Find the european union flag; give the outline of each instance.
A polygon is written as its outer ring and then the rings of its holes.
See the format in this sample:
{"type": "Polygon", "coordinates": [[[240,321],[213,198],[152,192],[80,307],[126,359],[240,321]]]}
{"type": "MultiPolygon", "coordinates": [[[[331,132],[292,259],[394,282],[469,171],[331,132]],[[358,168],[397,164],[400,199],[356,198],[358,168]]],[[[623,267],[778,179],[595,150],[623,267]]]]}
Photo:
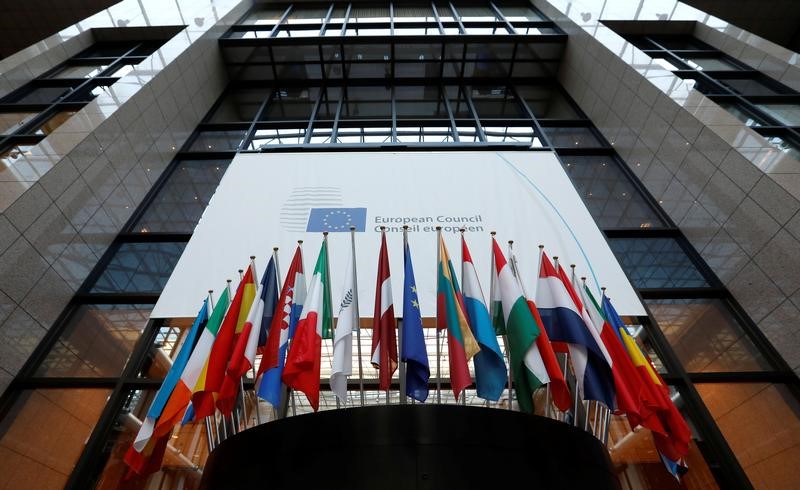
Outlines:
{"type": "Polygon", "coordinates": [[[312,208],[310,212],[306,232],[349,232],[351,226],[355,226],[356,231],[361,232],[365,232],[366,220],[366,208],[312,208]]]}
{"type": "Polygon", "coordinates": [[[411,258],[410,249],[406,243],[404,261],[404,286],[403,317],[402,322],[403,334],[400,349],[400,355],[401,361],[406,362],[406,394],[420,402],[424,402],[428,396],[428,385],[430,373],[418,299],[411,258]]]}

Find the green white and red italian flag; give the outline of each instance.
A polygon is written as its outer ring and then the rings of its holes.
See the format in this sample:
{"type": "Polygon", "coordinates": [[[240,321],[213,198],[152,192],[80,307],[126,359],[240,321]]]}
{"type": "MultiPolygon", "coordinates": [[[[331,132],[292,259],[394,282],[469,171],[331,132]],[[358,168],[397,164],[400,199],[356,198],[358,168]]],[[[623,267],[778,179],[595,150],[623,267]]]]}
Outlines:
{"type": "Polygon", "coordinates": [[[494,268],[497,275],[497,288],[503,314],[503,321],[508,339],[508,347],[510,351],[510,362],[520,410],[529,413],[533,412],[533,392],[542,385],[550,382],[549,375],[536,342],[540,330],[523,293],[497,242],[493,239],[494,268]]]}
{"type": "Polygon", "coordinates": [[[328,275],[328,262],[327,243],[325,240],[322,245],[315,267],[306,299],[287,358],[282,377],[283,382],[289,387],[304,393],[313,409],[317,412],[319,404],[321,348],[323,332],[332,332],[332,310],[330,300],[330,283],[328,275]]]}

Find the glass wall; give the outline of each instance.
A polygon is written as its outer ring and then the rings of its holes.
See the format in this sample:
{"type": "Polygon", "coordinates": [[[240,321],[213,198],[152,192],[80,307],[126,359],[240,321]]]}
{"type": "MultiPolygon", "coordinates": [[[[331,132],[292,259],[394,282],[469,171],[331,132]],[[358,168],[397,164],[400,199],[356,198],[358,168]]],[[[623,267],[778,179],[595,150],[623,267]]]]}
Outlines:
{"type": "MultiPolygon", "coordinates": [[[[648,430],[632,429],[624,418],[612,417],[609,426],[609,451],[622,487],[652,489],[738,487],[749,481],[763,486],[796,483],[785,469],[796,451],[798,415],[797,380],[633,174],[548,71],[539,66],[541,51],[518,36],[561,35],[540,13],[525,5],[470,4],[378,5],[336,5],[271,6],[248,13],[220,42],[232,81],[148,195],[21,374],[0,413],[0,472],[24,489],[32,474],[40,475],[36,488],[59,488],[69,481],[79,488],[196,488],[208,453],[207,426],[190,422],[172,435],[164,468],[147,478],[126,479],[123,458],[149,404],[186,337],[192,319],[148,320],[149,313],[233,157],[239,152],[334,150],[368,145],[401,151],[405,147],[538,150],[554,151],[649,311],[649,317],[625,318],[630,333],[669,386],[671,397],[692,426],[688,474],[680,485],[662,467],[648,430]],[[381,42],[343,42],[369,36],[384,36],[381,42]],[[337,38],[330,48],[319,39],[337,38]]],[[[263,422],[276,416],[267,405],[253,403],[251,374],[247,374],[245,407],[251,424],[257,411],[263,422]]],[[[24,126],[39,114],[20,109],[0,116],[0,126],[24,126]]],[[[684,61],[709,74],[721,67],[691,48],[684,61]]],[[[90,69],[77,63],[52,77],[91,77],[113,67],[90,69]]],[[[374,388],[374,370],[366,369],[368,403],[386,402],[374,388]]],[[[752,94],[764,88],[730,76],[729,86],[752,94]]],[[[44,89],[24,95],[30,102],[64,95],[44,89]]],[[[371,337],[365,328],[362,339],[363,365],[368,365],[371,337]]],[[[310,411],[302,396],[291,399],[291,413],[310,411]]],[[[767,109],[790,122],[791,108],[774,105],[767,109]]],[[[329,392],[322,392],[322,409],[335,409],[336,402],[329,392]]],[[[425,328],[429,351],[435,351],[435,331],[425,328]]],[[[485,403],[468,390],[466,404],[485,403]]],[[[83,57],[111,55],[99,47],[83,57]]],[[[493,406],[505,407],[514,402],[506,396],[493,406]]],[[[330,345],[323,345],[323,357],[331,357],[330,345]]],[[[354,405],[360,394],[351,392],[354,405]]]]}

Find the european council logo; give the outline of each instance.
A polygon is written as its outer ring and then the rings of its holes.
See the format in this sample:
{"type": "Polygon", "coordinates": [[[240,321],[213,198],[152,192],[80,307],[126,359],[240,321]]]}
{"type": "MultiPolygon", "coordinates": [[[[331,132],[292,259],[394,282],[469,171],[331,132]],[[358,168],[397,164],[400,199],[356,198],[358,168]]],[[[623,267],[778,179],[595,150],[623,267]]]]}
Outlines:
{"type": "Polygon", "coordinates": [[[366,208],[312,208],[310,211],[306,232],[349,232],[351,226],[355,226],[355,231],[364,233],[366,224],[366,208]]]}

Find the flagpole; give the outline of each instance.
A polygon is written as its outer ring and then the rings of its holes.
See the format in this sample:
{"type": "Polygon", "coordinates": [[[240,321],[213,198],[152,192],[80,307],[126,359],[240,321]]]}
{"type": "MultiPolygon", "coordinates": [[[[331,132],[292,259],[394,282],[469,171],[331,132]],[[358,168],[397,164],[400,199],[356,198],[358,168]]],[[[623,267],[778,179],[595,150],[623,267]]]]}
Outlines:
{"type": "MultiPolygon", "coordinates": [[[[514,276],[523,294],[526,304],[529,298],[524,284],[521,278],[521,275],[518,269],[516,258],[513,251],[513,240],[508,240],[508,262],[511,268],[512,273],[514,276]]],[[[512,403],[513,399],[509,396],[509,410],[513,409],[512,403]]],[[[509,376],[511,373],[511,369],[509,369],[509,376]]],[[[510,365],[510,359],[509,361],[509,367],[510,365]]],[[[510,390],[508,394],[511,394],[510,390]]]]}
{"type": "MultiPolygon", "coordinates": [[[[435,326],[436,336],[436,362],[437,384],[437,403],[441,405],[441,356],[440,335],[440,331],[438,323],[438,314],[437,317],[437,321],[435,326]]],[[[437,296],[438,298],[439,267],[441,260],[441,241],[442,239],[441,234],[442,226],[436,226],[437,238],[437,258],[436,267],[437,289],[437,296]]]]}
{"type": "MultiPolygon", "coordinates": [[[[332,306],[332,295],[330,267],[330,257],[328,245],[328,232],[326,231],[322,233],[326,257],[326,269],[325,273],[328,281],[327,287],[328,291],[328,303],[332,306]]],[[[334,366],[335,338],[335,332],[332,318],[331,317],[330,334],[332,351],[331,352],[331,372],[333,372],[334,366]]],[[[338,396],[334,395],[337,410],[341,408],[341,403],[338,396]]]]}
{"type": "MultiPolygon", "coordinates": [[[[214,439],[213,434],[211,427],[211,423],[209,419],[210,415],[205,417],[205,422],[207,437],[208,448],[210,453],[216,446],[214,439]]],[[[209,312],[213,310],[213,290],[208,290],[208,310],[209,312]]],[[[214,427],[214,428],[218,430],[216,426],[216,417],[214,427]]],[[[219,439],[218,432],[217,434],[217,440],[219,439]]]]}
{"type": "MultiPolygon", "coordinates": [[[[276,276],[278,281],[278,285],[281,285],[281,276],[279,264],[278,259],[278,247],[273,247],[273,256],[275,260],[275,266],[276,276]]],[[[283,405],[279,408],[273,407],[274,416],[277,419],[285,417],[286,411],[285,407],[283,405]]],[[[281,391],[282,397],[287,405],[288,403],[288,396],[286,388],[281,381],[281,385],[283,388],[281,391]]],[[[278,306],[282,314],[284,305],[280,304],[278,306]]],[[[291,317],[291,310],[290,315],[291,317]]]]}
{"type": "MultiPolygon", "coordinates": [[[[400,395],[400,404],[407,404],[406,369],[406,364],[403,360],[403,346],[404,330],[405,326],[403,317],[398,324],[398,342],[400,354],[399,365],[400,395]]],[[[408,244],[408,225],[403,225],[403,245],[404,267],[404,275],[405,273],[405,268],[406,252],[408,244]]],[[[404,289],[404,304],[405,302],[405,295],[407,293],[404,289]]]]}
{"type": "Polygon", "coordinates": [[[357,271],[356,264],[355,232],[356,226],[350,226],[351,243],[352,263],[353,287],[354,291],[353,298],[354,307],[356,314],[356,330],[357,346],[358,368],[359,380],[360,402],[360,406],[365,406],[365,397],[363,381],[362,349],[361,344],[360,321],[360,315],[358,297],[357,271]]]}
{"type": "MultiPolygon", "coordinates": [[[[288,391],[291,396],[291,402],[292,416],[296,416],[297,412],[296,411],[296,402],[294,390],[287,387],[288,391]]],[[[304,255],[302,247],[303,245],[303,240],[298,240],[297,243],[301,250],[301,264],[303,272],[305,278],[305,271],[306,271],[304,263],[304,255]]],[[[293,339],[289,339],[289,346],[291,346],[293,339]]],[[[295,287],[297,286],[295,283],[295,287]]]]}
{"type": "MultiPolygon", "coordinates": [[[[548,383],[546,387],[545,415],[546,417],[550,417],[551,411],[551,385],[548,383]]],[[[544,245],[539,243],[538,248],[539,250],[536,271],[536,277],[538,282],[538,277],[540,273],[544,245]]]]}
{"type": "MultiPolygon", "coordinates": [[[[386,404],[389,405],[390,403],[390,398],[391,380],[390,378],[389,386],[386,391],[386,404]]],[[[381,233],[381,245],[385,239],[386,227],[381,225],[380,229],[381,233]]],[[[377,284],[376,287],[379,291],[382,287],[382,284],[377,284]]],[[[374,339],[375,333],[374,329],[375,325],[373,325],[373,332],[372,334],[374,339]]],[[[381,336],[381,342],[386,341],[381,336]]],[[[381,298],[383,302],[382,292],[381,290],[381,298]]],[[[379,379],[380,377],[380,368],[379,366],[379,379]]],[[[385,342],[381,344],[385,347],[385,342]]],[[[383,347],[381,347],[381,352],[383,352],[383,347]]],[[[382,318],[383,312],[380,312],[382,318]]],[[[389,359],[391,362],[390,354],[389,359]]],[[[379,264],[380,262],[380,256],[379,258],[379,264]]],[[[388,256],[388,250],[387,253],[388,256]]]]}
{"type": "MultiPolygon", "coordinates": [[[[463,288],[463,283],[465,275],[464,274],[464,261],[463,252],[464,234],[466,230],[464,227],[459,229],[462,243],[460,249],[461,272],[461,276],[462,286],[463,288]]],[[[466,406],[466,388],[464,388],[461,393],[461,398],[462,406],[466,406]]],[[[474,365],[474,359],[473,361],[473,367],[474,365]]]]}

